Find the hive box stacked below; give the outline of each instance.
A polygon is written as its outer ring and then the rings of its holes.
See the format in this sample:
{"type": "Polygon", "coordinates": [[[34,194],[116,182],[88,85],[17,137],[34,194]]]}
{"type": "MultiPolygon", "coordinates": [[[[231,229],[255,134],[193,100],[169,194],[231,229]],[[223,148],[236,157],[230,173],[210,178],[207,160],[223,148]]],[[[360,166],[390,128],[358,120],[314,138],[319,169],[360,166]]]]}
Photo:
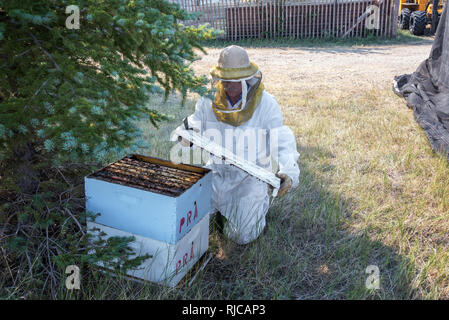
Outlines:
{"type": "Polygon", "coordinates": [[[137,255],[149,254],[153,257],[145,261],[138,270],[130,271],[128,275],[155,282],[162,282],[171,286],[175,286],[208,248],[210,202],[211,196],[211,174],[209,169],[183,164],[175,164],[165,160],[137,155],[132,155],[110,164],[85,178],[86,210],[101,215],[93,222],[88,222],[88,229],[94,234],[93,227],[97,228],[106,233],[107,237],[114,236],[134,236],[136,240],[133,245],[137,255]]]}

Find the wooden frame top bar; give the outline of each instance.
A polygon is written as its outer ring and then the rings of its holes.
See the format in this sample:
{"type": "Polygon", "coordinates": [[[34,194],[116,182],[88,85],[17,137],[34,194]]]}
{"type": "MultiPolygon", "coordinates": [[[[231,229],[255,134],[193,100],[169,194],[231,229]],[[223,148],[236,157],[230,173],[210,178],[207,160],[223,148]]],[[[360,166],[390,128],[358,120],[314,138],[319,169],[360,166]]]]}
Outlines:
{"type": "Polygon", "coordinates": [[[162,159],[135,154],[132,154],[112,163],[89,175],[85,178],[93,178],[109,182],[114,183],[174,197],[178,196],[188,189],[210,171],[210,169],[184,164],[178,164],[162,159]]]}

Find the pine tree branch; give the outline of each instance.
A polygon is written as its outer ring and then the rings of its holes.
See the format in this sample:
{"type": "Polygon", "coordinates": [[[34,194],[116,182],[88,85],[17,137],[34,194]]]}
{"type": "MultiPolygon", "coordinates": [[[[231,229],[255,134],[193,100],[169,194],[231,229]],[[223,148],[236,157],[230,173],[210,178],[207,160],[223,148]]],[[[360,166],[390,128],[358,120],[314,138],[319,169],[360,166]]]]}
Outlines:
{"type": "Polygon", "coordinates": [[[24,110],[29,106],[29,105],[34,98],[35,97],[39,94],[40,90],[44,87],[49,80],[50,79],[46,79],[41,85],[35,92],[31,98],[24,107],[23,111],[24,110]]]}
{"type": "Polygon", "coordinates": [[[41,48],[46,55],[53,63],[58,71],[63,72],[57,63],[48,51],[45,50],[37,38],[30,32],[29,33],[29,34],[33,39],[36,44],[41,48]]]}
{"type": "Polygon", "coordinates": [[[1,249],[3,257],[4,260],[10,275],[12,280],[14,281],[14,277],[8,262],[8,259],[5,253],[5,251],[2,247],[1,249]]]}
{"type": "MultiPolygon", "coordinates": [[[[45,50],[37,38],[30,32],[28,34],[32,37],[34,42],[41,48],[48,58],[52,61],[56,68],[59,72],[62,72],[62,70],[49,52],[45,50]]],[[[75,91],[71,85],[71,90],[74,96],[77,97],[78,97],[75,91]]],[[[37,94],[41,89],[42,87],[42,85],[34,95],[33,98],[37,95],[37,94]]],[[[48,80],[48,79],[44,82],[44,86],[48,80]]],[[[27,104],[24,108],[24,109],[29,106],[27,104]]]]}
{"type": "Polygon", "coordinates": [[[85,235],[85,232],[82,227],[80,223],[73,215],[68,208],[65,208],[65,210],[70,216],[72,218],[79,228],[83,235],[85,235]]]}
{"type": "Polygon", "coordinates": [[[31,50],[31,49],[32,48],[28,49],[21,53],[16,56],[15,58],[18,58],[24,55],[31,50]]]}

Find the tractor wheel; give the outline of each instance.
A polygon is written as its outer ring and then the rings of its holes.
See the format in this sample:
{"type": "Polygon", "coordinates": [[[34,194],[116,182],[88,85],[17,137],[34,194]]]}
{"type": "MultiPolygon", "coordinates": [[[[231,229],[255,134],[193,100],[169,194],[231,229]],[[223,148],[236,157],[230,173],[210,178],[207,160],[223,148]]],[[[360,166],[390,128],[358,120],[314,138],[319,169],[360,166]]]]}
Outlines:
{"type": "Polygon", "coordinates": [[[409,24],[411,13],[412,13],[410,9],[406,8],[401,10],[400,19],[400,28],[403,29],[407,29],[409,28],[409,24]]]}
{"type": "Polygon", "coordinates": [[[426,12],[422,11],[415,11],[411,14],[410,19],[410,24],[409,28],[410,32],[414,35],[423,35],[426,27],[427,21],[426,12]]]}

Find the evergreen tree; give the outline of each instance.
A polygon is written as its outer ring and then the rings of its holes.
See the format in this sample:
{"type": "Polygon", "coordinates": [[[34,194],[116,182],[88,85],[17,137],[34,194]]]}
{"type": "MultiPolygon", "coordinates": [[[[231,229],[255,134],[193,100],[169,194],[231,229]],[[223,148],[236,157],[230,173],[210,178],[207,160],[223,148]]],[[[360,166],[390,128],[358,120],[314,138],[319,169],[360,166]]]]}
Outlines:
{"type": "Polygon", "coordinates": [[[155,125],[164,117],[157,112],[146,108],[150,93],[165,92],[166,97],[172,90],[177,90],[185,96],[189,89],[200,94],[206,94],[206,78],[195,76],[189,65],[195,58],[194,47],[202,50],[200,41],[215,37],[213,29],[188,27],[177,22],[193,18],[176,4],[163,0],[0,0],[0,142],[3,171],[9,173],[2,176],[2,184],[17,191],[34,192],[40,178],[39,170],[50,165],[57,166],[64,163],[93,161],[102,162],[118,158],[144,144],[141,133],[134,123],[138,119],[147,119],[155,125]],[[76,5],[79,10],[79,29],[67,29],[77,20],[66,7],[76,5]],[[130,144],[137,140],[137,145],[130,144]]]}
{"type": "Polygon", "coordinates": [[[127,245],[132,239],[97,240],[93,250],[83,223],[90,214],[84,211],[84,199],[83,176],[95,167],[118,159],[127,153],[138,151],[138,147],[146,147],[136,120],[146,119],[156,126],[165,116],[146,107],[150,94],[164,93],[166,98],[172,90],[182,93],[184,100],[189,89],[201,95],[209,94],[205,86],[207,79],[194,74],[189,65],[197,58],[194,49],[202,50],[201,41],[214,38],[217,32],[206,27],[185,27],[181,22],[196,17],[180,9],[179,5],[163,0],[0,0],[0,251],[0,296],[16,297],[23,296],[36,298],[49,296],[55,298],[67,294],[64,284],[65,266],[75,264],[82,268],[83,282],[98,281],[94,266],[98,261],[123,271],[140,264],[146,257],[131,259],[132,251],[127,245]],[[79,8],[79,29],[69,27],[78,25],[73,5],[79,8]]]}

